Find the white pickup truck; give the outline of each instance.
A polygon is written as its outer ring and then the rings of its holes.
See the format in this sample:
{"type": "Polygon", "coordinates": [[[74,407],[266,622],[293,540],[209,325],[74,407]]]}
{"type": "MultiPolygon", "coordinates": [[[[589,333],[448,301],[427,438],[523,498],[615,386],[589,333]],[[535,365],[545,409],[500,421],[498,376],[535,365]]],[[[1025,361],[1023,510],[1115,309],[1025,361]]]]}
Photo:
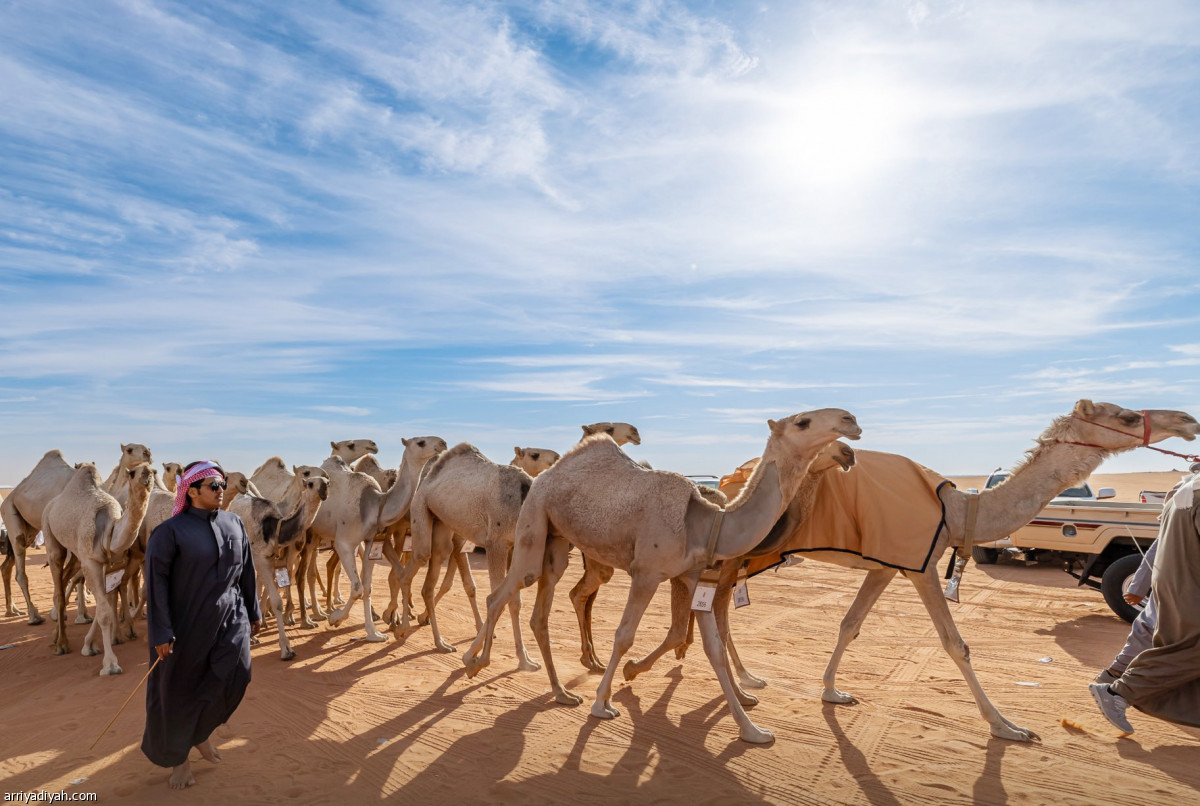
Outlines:
{"type": "MultiPolygon", "coordinates": [[[[1065,570],[1079,580],[1080,585],[1087,584],[1100,590],[1112,610],[1127,621],[1135,619],[1139,609],[1125,602],[1123,597],[1144,553],[1157,537],[1162,504],[1125,503],[1099,500],[1115,497],[1113,488],[1101,488],[1096,494],[1085,484],[1055,498],[1028,524],[1005,538],[973,547],[973,556],[978,564],[995,563],[1000,552],[1008,550],[1022,553],[1029,560],[1041,552],[1057,551],[1066,562],[1065,570]]],[[[986,484],[990,488],[1003,481],[1007,474],[993,473],[986,484]]]]}

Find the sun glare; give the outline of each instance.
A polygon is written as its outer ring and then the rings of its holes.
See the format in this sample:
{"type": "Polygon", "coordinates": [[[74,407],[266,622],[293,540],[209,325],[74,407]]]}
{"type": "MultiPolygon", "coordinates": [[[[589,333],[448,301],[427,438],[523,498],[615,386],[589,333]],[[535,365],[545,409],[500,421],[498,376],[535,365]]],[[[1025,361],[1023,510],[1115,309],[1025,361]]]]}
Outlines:
{"type": "Polygon", "coordinates": [[[808,187],[826,192],[857,190],[881,177],[897,163],[902,154],[908,118],[900,92],[881,83],[833,83],[792,94],[780,102],[762,130],[760,156],[766,163],[763,167],[776,181],[799,188],[808,187]]]}

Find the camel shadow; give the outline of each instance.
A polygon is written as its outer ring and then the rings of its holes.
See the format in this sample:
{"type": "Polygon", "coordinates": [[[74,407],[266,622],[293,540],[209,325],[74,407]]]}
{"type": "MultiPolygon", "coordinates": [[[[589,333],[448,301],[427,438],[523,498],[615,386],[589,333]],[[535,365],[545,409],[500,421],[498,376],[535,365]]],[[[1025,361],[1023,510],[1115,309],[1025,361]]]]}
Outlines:
{"type": "MultiPolygon", "coordinates": [[[[1193,789],[1200,785],[1200,776],[1197,772],[1197,748],[1195,744],[1181,745],[1162,745],[1149,750],[1144,749],[1137,741],[1129,736],[1124,736],[1117,741],[1117,750],[1122,759],[1150,765],[1193,789]]],[[[1200,730],[1188,729],[1195,737],[1200,738],[1200,730]]]]}
{"type": "Polygon", "coordinates": [[[822,714],[837,743],[839,753],[844,767],[858,785],[867,801],[874,806],[898,806],[901,802],[891,790],[884,784],[872,770],[865,755],[846,734],[837,719],[838,710],[844,706],[822,703],[822,714]]]}
{"type": "Polygon", "coordinates": [[[1050,637],[1069,654],[1086,667],[1099,669],[1106,668],[1121,649],[1129,633],[1130,626],[1120,619],[1098,614],[1088,614],[1074,619],[1058,622],[1052,628],[1035,630],[1035,634],[1050,637]]]}

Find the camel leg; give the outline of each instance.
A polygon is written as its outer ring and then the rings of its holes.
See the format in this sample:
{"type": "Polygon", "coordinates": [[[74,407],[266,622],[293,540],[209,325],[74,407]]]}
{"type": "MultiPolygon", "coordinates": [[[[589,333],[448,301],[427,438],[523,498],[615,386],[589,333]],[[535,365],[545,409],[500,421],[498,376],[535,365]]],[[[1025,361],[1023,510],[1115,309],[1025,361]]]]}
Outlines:
{"type": "Polygon", "coordinates": [[[84,575],[82,569],[75,577],[73,586],[75,591],[77,616],[74,623],[79,624],[89,624],[93,622],[93,618],[87,613],[87,607],[84,575]]]}
{"type": "Polygon", "coordinates": [[[850,643],[858,636],[865,618],[880,596],[897,573],[895,569],[885,568],[868,571],[851,606],[842,619],[837,642],[822,677],[823,689],[821,697],[823,701],[836,704],[852,703],[856,701],[853,696],[836,688],[836,677],[841,658],[850,643]]]}
{"type": "Polygon", "coordinates": [[[973,695],[981,715],[989,722],[992,735],[1000,738],[1018,741],[1028,741],[1039,738],[1037,734],[1028,729],[1020,727],[1003,716],[990,701],[977,679],[970,661],[969,648],[961,637],[953,620],[942,591],[934,564],[930,564],[925,573],[905,572],[905,576],[913,583],[934,624],[944,648],[959,668],[973,695]]]}
{"type": "Polygon", "coordinates": [[[687,651],[691,644],[695,642],[694,634],[695,622],[695,615],[689,610],[689,614],[687,632],[686,638],[680,646],[676,647],[675,651],[676,659],[683,660],[686,656],[687,651]]]}
{"type": "Polygon", "coordinates": [[[266,561],[260,561],[256,557],[255,562],[259,579],[264,581],[265,592],[269,600],[271,610],[275,617],[281,654],[281,660],[287,661],[295,658],[295,652],[290,646],[286,633],[283,615],[283,600],[275,583],[271,567],[266,561]]]}
{"type": "Polygon", "coordinates": [[[331,554],[326,565],[326,583],[324,587],[325,595],[325,605],[328,611],[332,611],[335,605],[342,606],[345,602],[340,591],[340,559],[336,551],[331,554]]]}
{"type": "MultiPolygon", "coordinates": [[[[440,602],[453,585],[454,578],[453,569],[448,568],[442,579],[441,584],[435,596],[435,602],[440,602]]],[[[458,568],[460,576],[462,576],[464,563],[458,561],[462,556],[461,545],[456,545],[455,550],[450,559],[458,568]]],[[[482,624],[476,611],[477,624],[477,628],[482,624]]],[[[468,566],[466,574],[470,574],[468,566]]],[[[467,581],[464,576],[464,583],[467,581]]]]}
{"type": "MultiPolygon", "coordinates": [[[[522,587],[527,587],[544,575],[546,560],[550,553],[548,549],[548,523],[544,510],[539,504],[528,498],[522,508],[515,539],[511,564],[502,584],[487,597],[487,615],[483,628],[479,631],[463,659],[468,677],[472,677],[490,663],[490,651],[494,630],[502,610],[522,587]]],[[[544,657],[549,653],[548,635],[544,647],[540,635],[538,640],[544,657]]],[[[565,571],[566,544],[563,540],[563,567],[565,571]]],[[[414,554],[417,543],[414,528],[414,554]]],[[[548,620],[548,608],[545,615],[548,620]]]]}
{"type": "Polygon", "coordinates": [[[720,682],[733,716],[739,727],[739,735],[742,740],[750,743],[761,744],[773,741],[773,734],[769,731],[758,727],[751,721],[737,697],[726,655],[725,647],[720,638],[715,617],[712,612],[698,611],[696,615],[700,629],[705,652],[720,682]]]}
{"type": "Polygon", "coordinates": [[[355,559],[358,548],[362,545],[361,540],[347,539],[339,535],[335,540],[335,549],[341,560],[343,570],[351,581],[351,592],[346,602],[339,610],[329,612],[329,622],[331,626],[336,627],[343,623],[353,605],[361,596],[363,600],[366,641],[379,643],[386,641],[386,636],[378,632],[372,619],[371,596],[371,577],[374,562],[369,559],[369,552],[363,552],[362,578],[360,578],[356,568],[355,559]]]}
{"type": "MultiPolygon", "coordinates": [[[[422,597],[426,610],[419,622],[426,621],[431,628],[435,647],[444,652],[453,652],[458,650],[442,638],[436,621],[436,612],[435,589],[439,580],[438,572],[447,560],[449,555],[454,550],[455,536],[448,525],[435,519],[432,524],[431,547],[422,589],[422,597]]],[[[453,568],[447,568],[447,575],[453,573],[453,568]]]]}
{"type": "MultiPolygon", "coordinates": [[[[451,554],[450,561],[457,567],[464,589],[467,594],[473,613],[477,630],[482,627],[482,620],[477,603],[476,591],[477,587],[474,580],[466,554],[462,549],[464,541],[456,538],[451,554]]],[[[448,568],[446,578],[452,577],[452,569],[448,568]]],[[[516,603],[518,614],[520,605],[518,592],[516,603]]]]}
{"type": "Polygon", "coordinates": [[[103,659],[100,676],[118,675],[124,673],[113,650],[113,636],[116,620],[112,596],[104,593],[104,565],[85,559],[81,559],[86,583],[95,593],[96,620],[101,633],[103,645],[103,659]]]}
{"type": "Polygon", "coordinates": [[[0,562],[0,575],[3,579],[4,592],[5,596],[5,616],[9,617],[23,615],[23,613],[15,608],[13,603],[11,587],[12,577],[12,570],[15,562],[13,558],[13,550],[10,543],[9,549],[9,553],[5,555],[2,562],[0,562]]]}
{"type": "MultiPolygon", "coordinates": [[[[46,540],[46,552],[51,571],[54,592],[53,596],[54,600],[53,609],[59,614],[64,614],[66,607],[66,590],[68,582],[65,576],[66,551],[53,537],[47,529],[46,540]]],[[[53,619],[55,627],[55,639],[52,645],[54,655],[63,655],[70,651],[66,633],[65,618],[53,619]]]]}
{"type": "MultiPolygon", "coordinates": [[[[530,623],[544,661],[547,673],[556,701],[561,704],[576,706],[583,702],[583,698],[567,690],[558,678],[552,655],[548,631],[548,621],[555,588],[567,565],[570,546],[563,538],[551,538],[545,548],[541,574],[538,578],[538,587],[530,623]]],[[[495,627],[494,619],[488,627],[495,627]]],[[[497,608],[496,617],[500,614],[497,608]]]]}
{"type": "Polygon", "coordinates": [[[686,582],[678,578],[671,578],[671,610],[672,618],[668,633],[661,644],[645,657],[628,661],[623,670],[625,681],[633,680],[641,673],[649,670],[662,655],[683,643],[689,626],[689,617],[691,613],[691,599],[686,582]]]}
{"type": "MultiPolygon", "coordinates": [[[[516,656],[518,660],[518,668],[522,671],[537,671],[541,666],[529,657],[524,645],[520,622],[521,594],[518,589],[508,603],[508,608],[512,623],[516,656]]],[[[498,590],[503,581],[506,573],[508,562],[506,546],[494,546],[489,543],[487,550],[488,571],[490,580],[490,587],[492,591],[498,590]]]]}
{"type": "Polygon", "coordinates": [[[10,526],[9,531],[16,573],[15,574],[16,580],[24,596],[27,607],[29,625],[37,625],[43,623],[44,619],[39,613],[31,598],[26,570],[26,555],[24,545],[18,546],[19,540],[12,539],[13,531],[10,526]]]}
{"type": "Polygon", "coordinates": [[[388,579],[390,592],[389,602],[382,616],[381,620],[390,627],[395,627],[400,623],[397,613],[399,609],[400,577],[404,572],[404,565],[397,551],[393,540],[389,539],[383,543],[383,554],[390,566],[390,570],[388,579]]]}
{"type": "Polygon", "coordinates": [[[615,718],[620,713],[611,703],[612,680],[622,657],[632,645],[636,634],[637,627],[662,578],[633,575],[626,605],[614,638],[613,648],[609,663],[600,682],[591,711],[592,715],[601,718],[615,718]]]}
{"type": "Polygon", "coordinates": [[[600,586],[607,583],[611,578],[614,569],[594,560],[590,561],[584,557],[584,573],[570,592],[569,596],[576,614],[579,628],[581,647],[580,663],[591,672],[602,673],[605,668],[600,662],[595,652],[591,627],[591,613],[596,594],[600,586]]]}
{"type": "Polygon", "coordinates": [[[297,564],[296,575],[293,581],[297,590],[298,607],[302,626],[315,629],[317,620],[325,616],[320,613],[314,590],[309,587],[309,601],[311,605],[312,618],[309,614],[309,608],[306,604],[306,588],[309,584],[314,563],[315,541],[310,540],[300,551],[297,564]]]}
{"type": "Polygon", "coordinates": [[[733,592],[732,587],[726,587],[723,591],[719,590],[714,602],[713,610],[721,640],[727,651],[730,663],[737,676],[733,686],[742,705],[748,708],[758,703],[757,697],[746,692],[742,688],[766,688],[766,682],[750,673],[742,663],[732,639],[729,624],[729,615],[733,592]]]}

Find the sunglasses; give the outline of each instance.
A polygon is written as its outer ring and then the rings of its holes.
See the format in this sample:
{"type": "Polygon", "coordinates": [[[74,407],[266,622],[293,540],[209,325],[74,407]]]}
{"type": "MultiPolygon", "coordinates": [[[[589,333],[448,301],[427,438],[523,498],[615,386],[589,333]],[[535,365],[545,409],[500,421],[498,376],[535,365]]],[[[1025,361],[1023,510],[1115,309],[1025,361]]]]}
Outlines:
{"type": "Polygon", "coordinates": [[[214,481],[207,484],[201,483],[194,485],[197,489],[201,489],[207,486],[211,491],[215,492],[226,489],[226,482],[214,481]]]}

